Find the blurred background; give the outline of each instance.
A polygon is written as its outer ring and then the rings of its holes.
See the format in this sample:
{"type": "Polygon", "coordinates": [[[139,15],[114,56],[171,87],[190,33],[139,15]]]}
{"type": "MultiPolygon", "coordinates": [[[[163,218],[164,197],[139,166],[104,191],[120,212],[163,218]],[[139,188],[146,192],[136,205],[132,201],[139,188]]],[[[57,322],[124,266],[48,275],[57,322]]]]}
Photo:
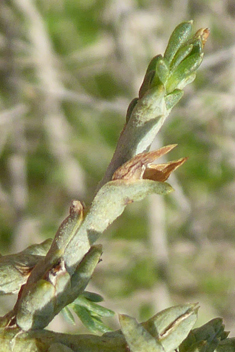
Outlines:
{"type": "MultiPolygon", "coordinates": [[[[202,27],[210,27],[211,34],[205,48],[205,58],[194,83],[186,87],[184,97],[171,113],[154,142],[153,149],[176,142],[179,146],[169,154],[168,160],[188,156],[188,161],[170,177],[169,182],[175,188],[175,192],[165,197],[154,195],[142,202],[128,205],[124,213],[105,233],[99,241],[104,247],[103,260],[98,266],[88,289],[103,295],[105,299],[104,305],[118,312],[132,315],[140,321],[171,305],[189,302],[200,302],[199,325],[217,316],[223,316],[227,328],[235,334],[235,232],[235,156],[235,4],[234,0],[23,0],[0,0],[0,253],[7,254],[23,250],[27,246],[54,236],[61,221],[67,216],[71,200],[78,199],[88,204],[110,160],[123,125],[128,104],[136,96],[148,63],[153,56],[164,52],[169,36],[177,24],[185,20],[194,19],[194,31],[202,27]]],[[[67,324],[59,317],[49,326],[58,331],[85,331],[79,323],[75,328],[67,324]]],[[[6,313],[12,306],[12,298],[8,296],[0,300],[0,315],[6,313]]],[[[109,323],[116,328],[116,320],[109,323]]]]}

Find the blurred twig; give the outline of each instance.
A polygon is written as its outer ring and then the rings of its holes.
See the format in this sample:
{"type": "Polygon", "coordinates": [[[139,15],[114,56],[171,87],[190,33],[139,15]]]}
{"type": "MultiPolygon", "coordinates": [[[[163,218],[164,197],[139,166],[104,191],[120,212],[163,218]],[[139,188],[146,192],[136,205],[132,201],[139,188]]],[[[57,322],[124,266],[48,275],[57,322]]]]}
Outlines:
{"type": "Polygon", "coordinates": [[[6,82],[6,89],[8,97],[8,103],[16,108],[3,112],[1,122],[6,125],[6,119],[9,119],[5,133],[9,132],[11,143],[12,152],[8,160],[8,167],[11,187],[10,190],[12,208],[15,214],[14,218],[15,222],[15,239],[19,236],[21,237],[20,229],[24,221],[28,198],[28,190],[26,164],[27,152],[27,148],[25,132],[25,116],[26,108],[21,102],[21,91],[19,86],[20,76],[19,68],[16,61],[14,41],[18,34],[18,25],[13,21],[14,17],[7,2],[3,1],[0,5],[0,19],[5,36],[5,48],[4,52],[5,56],[6,82]],[[17,123],[15,120],[17,113],[20,118],[17,117],[17,123]]]}
{"type": "Polygon", "coordinates": [[[84,194],[84,178],[82,170],[76,159],[72,155],[69,145],[69,141],[71,138],[72,131],[63,113],[60,101],[56,96],[50,93],[63,86],[63,85],[59,78],[58,71],[56,71],[56,59],[42,18],[33,1],[27,0],[14,0],[15,4],[24,16],[29,27],[28,36],[30,40],[32,48],[32,56],[36,74],[40,82],[40,84],[44,94],[42,101],[42,110],[45,116],[44,121],[45,128],[52,153],[57,160],[64,174],[66,187],[71,196],[84,194]]]}

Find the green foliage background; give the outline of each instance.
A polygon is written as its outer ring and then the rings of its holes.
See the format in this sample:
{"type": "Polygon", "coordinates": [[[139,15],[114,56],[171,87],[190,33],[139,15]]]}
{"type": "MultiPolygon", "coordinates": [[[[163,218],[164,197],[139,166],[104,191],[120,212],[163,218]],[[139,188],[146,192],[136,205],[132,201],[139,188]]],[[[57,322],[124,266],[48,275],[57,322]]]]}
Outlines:
{"type": "MultiPolygon", "coordinates": [[[[234,51],[235,25],[235,4],[233,0],[170,0],[101,0],[1,0],[0,5],[0,234],[1,253],[6,254],[21,250],[30,244],[53,237],[60,223],[67,214],[71,199],[79,199],[88,204],[110,160],[125,119],[125,113],[130,100],[136,96],[149,60],[156,54],[163,53],[169,36],[176,25],[184,20],[194,19],[194,28],[209,27],[211,32],[205,51],[206,55],[195,82],[186,88],[184,97],[168,118],[152,148],[178,142],[178,148],[171,152],[170,159],[187,156],[189,161],[169,179],[176,191],[167,197],[151,196],[146,201],[130,205],[122,217],[115,222],[100,240],[104,247],[103,260],[97,269],[89,288],[104,295],[108,308],[127,313],[141,320],[172,304],[199,301],[201,305],[199,324],[219,315],[225,318],[226,328],[235,331],[235,310],[234,306],[235,286],[234,271],[235,257],[234,222],[235,198],[235,123],[234,119],[235,67],[234,51]]],[[[1,302],[1,313],[6,312],[12,301],[9,297],[1,302]]],[[[70,328],[58,320],[55,329],[66,330],[70,328]]]]}

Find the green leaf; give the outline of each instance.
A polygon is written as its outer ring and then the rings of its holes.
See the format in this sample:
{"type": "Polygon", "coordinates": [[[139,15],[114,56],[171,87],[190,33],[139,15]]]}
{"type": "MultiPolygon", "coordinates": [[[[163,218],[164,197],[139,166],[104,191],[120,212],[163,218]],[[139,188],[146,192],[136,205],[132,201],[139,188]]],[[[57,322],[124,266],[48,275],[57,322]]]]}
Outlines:
{"type": "Polygon", "coordinates": [[[235,352],[235,338],[227,338],[227,339],[220,341],[216,349],[216,352],[235,352]]]}
{"type": "Polygon", "coordinates": [[[167,92],[171,92],[177,88],[179,88],[179,86],[180,82],[186,79],[194,73],[200,65],[202,61],[203,57],[203,54],[196,53],[192,55],[191,55],[183,61],[181,63],[168,79],[166,87],[167,92]]]}
{"type": "Polygon", "coordinates": [[[96,333],[104,333],[112,331],[112,330],[105,325],[98,317],[92,315],[90,311],[84,307],[79,305],[74,305],[73,310],[74,308],[74,311],[82,322],[91,332],[96,333]]]}
{"type": "Polygon", "coordinates": [[[191,83],[195,80],[196,76],[196,73],[195,72],[193,73],[181,81],[178,85],[178,89],[180,89],[180,90],[184,88],[187,85],[191,83]]]}
{"type": "Polygon", "coordinates": [[[155,56],[151,59],[151,60],[147,68],[146,73],[147,74],[152,71],[155,71],[156,69],[156,68],[158,61],[162,59],[162,55],[160,54],[155,56]]]}
{"type": "Polygon", "coordinates": [[[49,346],[49,348],[47,352],[74,352],[74,350],[73,350],[67,346],[63,344],[59,343],[53,343],[53,344],[49,346]]]}
{"type": "Polygon", "coordinates": [[[127,110],[126,117],[126,122],[127,124],[131,116],[132,112],[138,101],[138,98],[134,98],[129,105],[127,110]]]}
{"type": "Polygon", "coordinates": [[[193,46],[193,48],[191,54],[192,55],[196,53],[201,54],[203,49],[203,47],[202,40],[199,38],[193,38],[191,42],[193,46]]]}
{"type": "Polygon", "coordinates": [[[132,352],[165,352],[163,347],[160,342],[151,335],[142,325],[137,323],[137,321],[133,318],[126,315],[120,315],[119,318],[121,329],[127,342],[129,347],[132,352]]]}
{"type": "Polygon", "coordinates": [[[96,266],[100,259],[102,252],[102,248],[101,244],[96,246],[92,246],[83,258],[80,264],[76,268],[74,272],[71,276],[64,267],[61,272],[58,270],[58,276],[52,265],[51,269],[47,273],[47,280],[42,279],[35,283],[30,283],[28,286],[28,290],[20,298],[18,302],[18,308],[16,317],[17,325],[26,331],[30,329],[41,329],[48,325],[55,315],[59,313],[65,306],[74,301],[85,289],[96,266]],[[53,279],[53,284],[49,281],[51,276],[53,279]]]}
{"type": "Polygon", "coordinates": [[[171,110],[179,101],[182,97],[184,93],[183,91],[179,89],[175,89],[175,90],[166,96],[165,101],[167,110],[171,110]]]}
{"type": "Polygon", "coordinates": [[[179,350],[180,352],[197,351],[195,350],[206,352],[213,352],[218,344],[220,340],[222,340],[226,338],[228,334],[224,331],[224,327],[223,322],[221,318],[215,318],[210,321],[202,326],[191,331],[186,339],[181,343],[179,350]]]}
{"type": "MultiPolygon", "coordinates": [[[[153,80],[155,77],[155,82],[154,86],[156,86],[157,85],[155,75],[157,63],[163,58],[162,55],[158,55],[154,57],[153,57],[150,62],[147,68],[143,81],[139,90],[139,98],[142,98],[147,91],[150,87],[153,80]]],[[[160,81],[159,82],[160,84],[160,81]]]]}
{"type": "Polygon", "coordinates": [[[51,238],[41,243],[29,246],[24,250],[18,253],[10,255],[0,257],[0,295],[8,294],[13,293],[18,293],[19,289],[27,282],[28,276],[37,263],[44,258],[48,251],[52,242],[51,238]]]}
{"type": "Polygon", "coordinates": [[[122,214],[127,204],[136,201],[140,201],[148,195],[154,193],[161,195],[169,194],[173,189],[167,182],[158,182],[150,180],[115,180],[107,183],[100,189],[95,198],[83,224],[91,228],[89,235],[90,242],[93,243],[102,232],[118,217],[122,214]]]}
{"type": "MultiPolygon", "coordinates": [[[[164,85],[165,84],[168,78],[169,74],[169,68],[167,63],[165,59],[164,58],[160,58],[157,63],[156,66],[156,75],[164,85]]],[[[151,81],[151,86],[154,86],[154,78],[152,82],[151,81]]]]}
{"type": "MultiPolygon", "coordinates": [[[[80,319],[87,328],[93,332],[97,333],[98,332],[103,332],[101,333],[107,332],[112,330],[106,326],[102,321],[101,318],[106,317],[110,317],[114,315],[115,313],[111,310],[101,306],[91,301],[87,298],[86,299],[85,294],[80,294],[74,302],[69,305],[79,317],[80,319]]],[[[93,294],[92,295],[88,295],[88,296],[96,299],[101,297],[101,296],[93,294]]]]}
{"type": "MultiPolygon", "coordinates": [[[[155,69],[147,73],[146,74],[144,78],[143,82],[140,87],[139,92],[139,98],[140,100],[149,89],[150,89],[151,85],[152,82],[155,76],[155,72],[156,66],[155,69]]],[[[157,85],[155,81],[155,86],[157,85]]],[[[160,84],[160,81],[159,82],[160,84]]]]}
{"type": "Polygon", "coordinates": [[[63,308],[61,312],[66,321],[73,324],[74,326],[75,324],[75,320],[72,313],[68,307],[67,305],[65,308],[63,308]]]}
{"type": "Polygon", "coordinates": [[[30,285],[28,285],[28,290],[25,294],[22,301],[18,301],[19,307],[17,312],[16,319],[17,324],[21,329],[26,331],[32,329],[39,329],[43,327],[47,326],[50,321],[52,316],[54,317],[54,300],[55,290],[53,285],[48,281],[42,279],[37,282],[30,285]]]}
{"type": "Polygon", "coordinates": [[[190,38],[192,30],[192,21],[187,21],[189,22],[184,22],[178,25],[173,32],[169,40],[167,47],[165,51],[164,57],[167,61],[169,65],[172,61],[175,55],[181,46],[190,38]]]}
{"type": "Polygon", "coordinates": [[[112,310],[102,307],[97,304],[93,303],[95,302],[99,302],[103,301],[103,297],[98,294],[86,291],[79,295],[78,297],[75,301],[68,306],[67,306],[61,311],[65,319],[69,322],[75,325],[75,321],[72,313],[69,308],[70,306],[72,310],[76,306],[82,306],[86,308],[86,309],[90,311],[91,315],[97,315],[101,317],[109,317],[114,315],[115,314],[112,310]]]}
{"type": "Polygon", "coordinates": [[[180,63],[192,52],[193,48],[193,44],[187,44],[179,49],[174,58],[170,66],[170,70],[173,72],[180,63]]]}
{"type": "Polygon", "coordinates": [[[82,306],[84,307],[91,312],[92,315],[97,315],[101,317],[110,317],[114,315],[115,313],[111,310],[107,308],[101,306],[95,303],[90,301],[87,299],[82,295],[81,295],[72,303],[72,307],[74,307],[76,305],[82,306]]]}
{"type": "Polygon", "coordinates": [[[83,296],[89,300],[93,302],[101,302],[105,299],[102,296],[96,293],[91,292],[87,291],[85,291],[82,293],[82,297],[83,296]]]}
{"type": "Polygon", "coordinates": [[[180,305],[168,308],[160,312],[143,324],[146,329],[155,337],[159,339],[164,348],[165,352],[170,352],[177,348],[180,344],[187,336],[194,325],[197,319],[198,304],[186,304],[184,305],[180,305]]]}

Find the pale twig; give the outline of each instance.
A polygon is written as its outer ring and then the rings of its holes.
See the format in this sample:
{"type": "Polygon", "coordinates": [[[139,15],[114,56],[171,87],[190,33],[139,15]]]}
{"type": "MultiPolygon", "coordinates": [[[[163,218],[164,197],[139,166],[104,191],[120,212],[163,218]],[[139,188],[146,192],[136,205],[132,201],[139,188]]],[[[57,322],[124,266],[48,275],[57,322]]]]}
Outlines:
{"type": "Polygon", "coordinates": [[[217,65],[220,65],[225,62],[233,59],[235,55],[235,47],[234,45],[224,49],[220,50],[212,54],[207,55],[207,56],[203,61],[201,68],[205,70],[206,69],[212,68],[217,65]]]}
{"type": "Polygon", "coordinates": [[[31,42],[33,59],[36,73],[40,81],[44,96],[41,104],[45,115],[44,123],[53,156],[57,159],[65,177],[65,184],[69,193],[73,196],[76,194],[84,195],[84,177],[83,172],[78,162],[73,156],[70,149],[69,144],[71,137],[71,130],[67,121],[63,113],[60,101],[50,93],[63,86],[58,76],[58,73],[55,68],[56,66],[56,62],[52,47],[41,16],[33,2],[29,0],[15,0],[15,3],[23,14],[30,27],[28,35],[31,42]]]}
{"type": "Polygon", "coordinates": [[[2,113],[2,124],[6,127],[5,132],[9,134],[12,152],[8,159],[8,168],[10,184],[10,203],[12,207],[12,213],[14,214],[15,230],[14,239],[21,238],[21,242],[25,235],[25,232],[22,233],[19,231],[25,219],[25,211],[28,201],[28,194],[27,171],[26,165],[27,153],[27,148],[25,128],[25,114],[27,110],[25,106],[21,102],[21,92],[19,84],[21,73],[16,63],[15,46],[15,39],[18,35],[18,30],[17,23],[14,22],[14,15],[9,6],[4,0],[1,4],[0,17],[1,23],[5,36],[5,44],[4,51],[6,78],[6,85],[8,93],[8,100],[15,107],[2,113]],[[6,123],[6,119],[8,119],[8,123],[6,123]]]}
{"type": "MultiPolygon", "coordinates": [[[[163,197],[152,197],[149,199],[148,210],[149,236],[150,248],[155,264],[159,274],[159,278],[158,285],[155,285],[151,292],[152,304],[154,307],[154,311],[158,311],[165,308],[170,305],[170,294],[168,284],[169,257],[168,248],[168,244],[166,224],[165,201],[163,197]]],[[[161,142],[161,137],[157,137],[152,144],[152,148],[156,149],[160,146],[161,142]]],[[[166,161],[164,155],[162,158],[164,163],[166,161]]]]}
{"type": "Polygon", "coordinates": [[[28,111],[28,109],[25,104],[19,103],[21,104],[18,104],[9,109],[6,109],[0,112],[0,124],[1,128],[5,128],[8,126],[6,125],[11,125],[11,124],[16,122],[16,120],[21,119],[24,114],[28,111]]]}
{"type": "MultiPolygon", "coordinates": [[[[94,110],[98,112],[102,112],[106,111],[118,113],[125,114],[127,103],[128,105],[128,100],[122,97],[118,98],[113,101],[98,99],[90,95],[83,93],[74,91],[70,89],[67,89],[63,87],[58,87],[54,90],[51,90],[47,92],[53,98],[57,99],[61,101],[65,101],[79,104],[79,106],[86,107],[90,109],[94,110]]],[[[46,92],[45,88],[43,91],[46,92]]]]}

